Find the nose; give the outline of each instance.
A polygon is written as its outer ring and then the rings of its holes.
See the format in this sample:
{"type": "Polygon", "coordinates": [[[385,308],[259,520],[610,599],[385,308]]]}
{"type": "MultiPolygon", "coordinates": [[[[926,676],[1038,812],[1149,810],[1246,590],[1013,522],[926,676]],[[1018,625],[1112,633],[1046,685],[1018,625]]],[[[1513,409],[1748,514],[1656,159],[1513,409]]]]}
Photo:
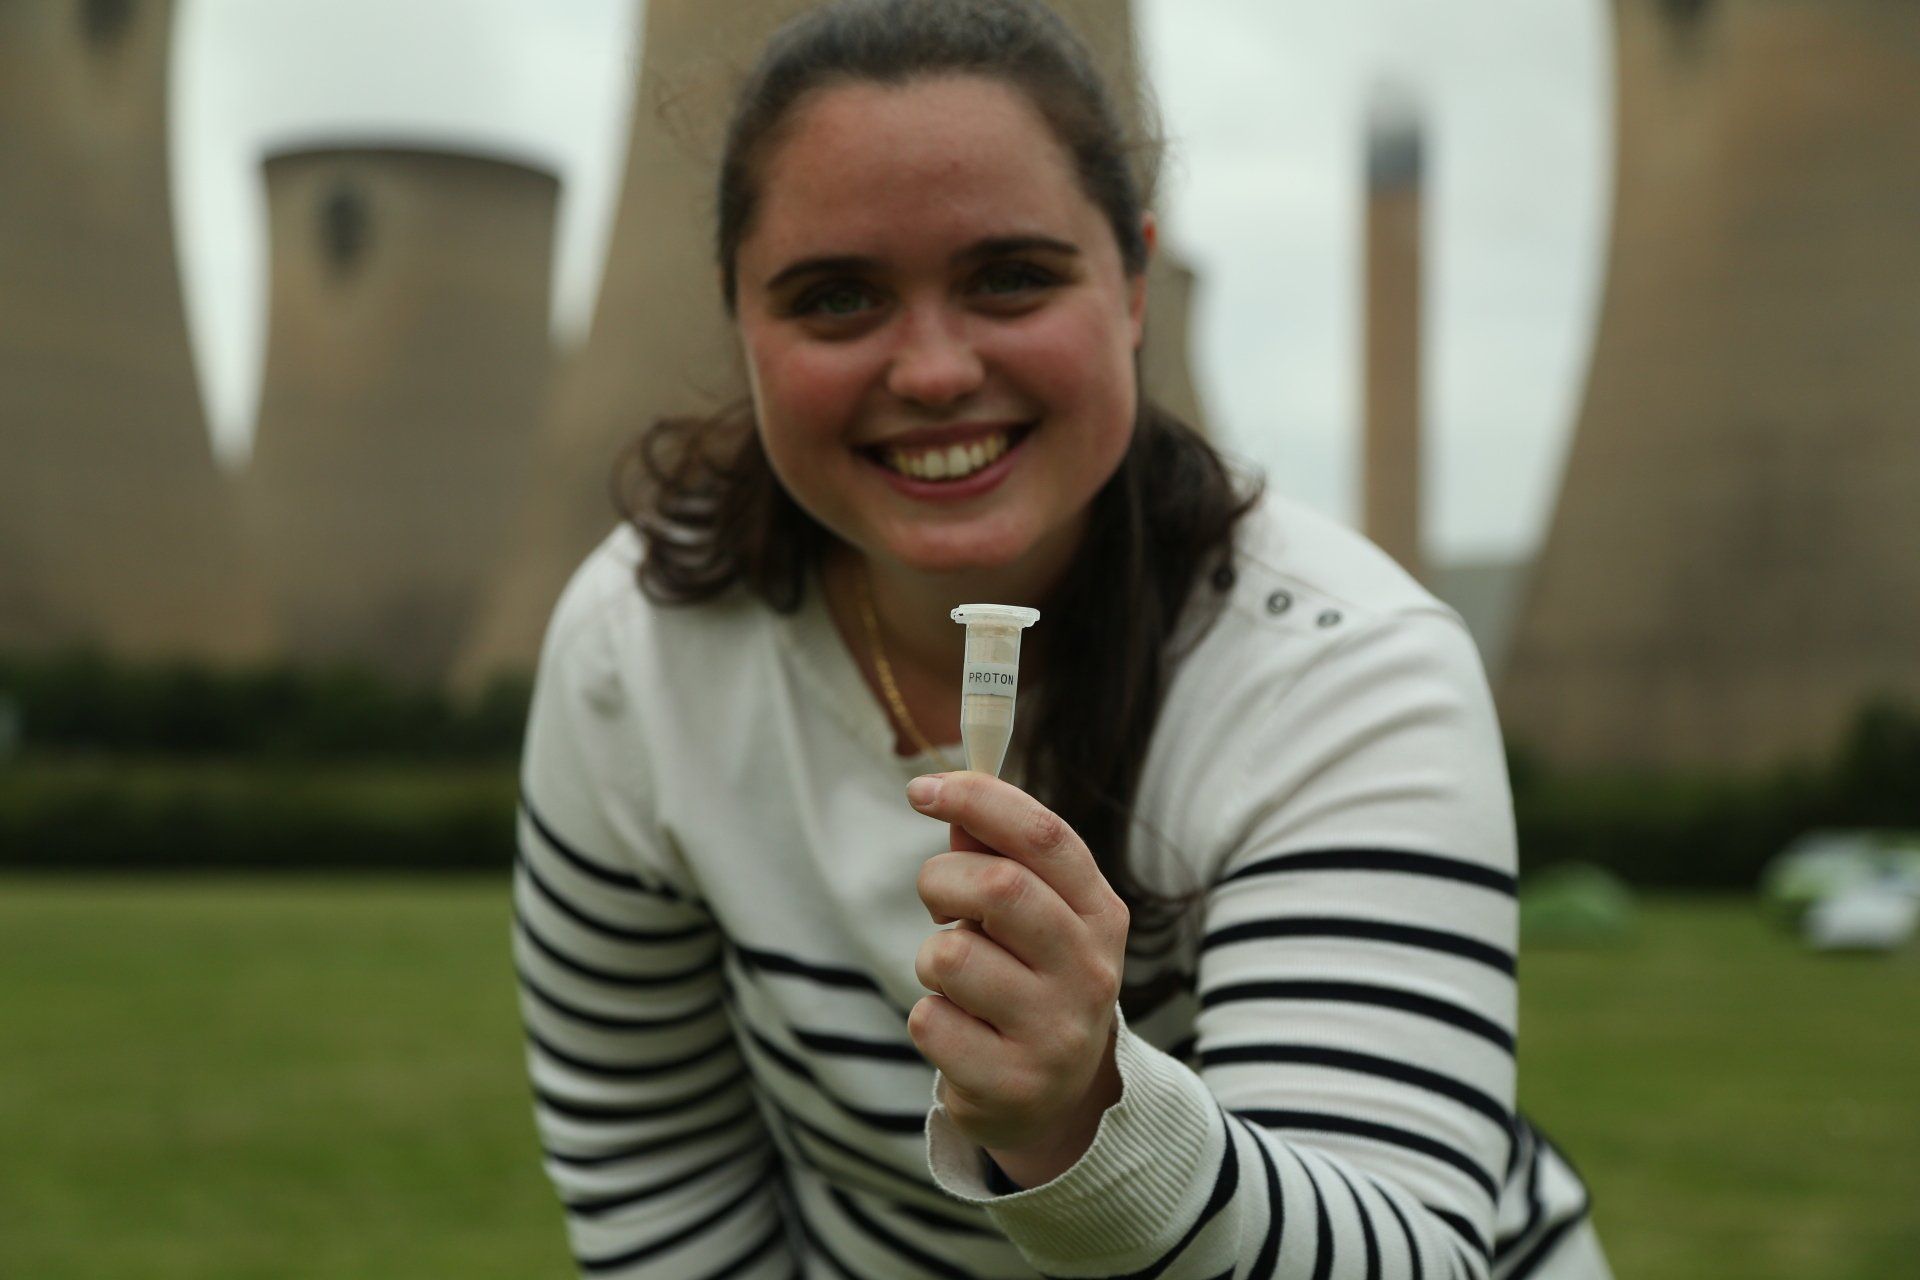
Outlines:
{"type": "Polygon", "coordinates": [[[887,371],[887,389],[903,400],[930,407],[949,407],[979,388],[984,376],[984,366],[966,330],[966,320],[943,309],[930,307],[909,312],[900,328],[900,337],[887,371]]]}

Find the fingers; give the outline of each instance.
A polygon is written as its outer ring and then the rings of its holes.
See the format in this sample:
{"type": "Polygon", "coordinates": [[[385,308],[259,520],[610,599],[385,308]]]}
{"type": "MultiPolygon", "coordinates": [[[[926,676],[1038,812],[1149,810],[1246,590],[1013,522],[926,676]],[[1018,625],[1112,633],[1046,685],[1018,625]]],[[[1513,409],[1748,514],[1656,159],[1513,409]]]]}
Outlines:
{"type": "Polygon", "coordinates": [[[1068,968],[1076,947],[1090,945],[1087,926],[1043,880],[1017,860],[990,853],[950,852],[927,858],[918,874],[917,889],[936,924],[956,919],[969,924],[977,920],[985,933],[1030,969],[1052,971],[1068,968]]]}
{"type": "Polygon", "coordinates": [[[909,800],[925,815],[947,821],[996,852],[1016,859],[1045,881],[1079,915],[1104,917],[1121,905],[1084,844],[1064,821],[1019,789],[985,773],[964,771],[916,778],[909,788],[909,800]]]}
{"type": "Polygon", "coordinates": [[[1030,970],[984,934],[954,929],[933,932],[922,944],[915,958],[915,972],[921,984],[1000,1034],[1013,1036],[1025,1030],[1026,1010],[1044,1008],[1040,981],[1030,970]]]}

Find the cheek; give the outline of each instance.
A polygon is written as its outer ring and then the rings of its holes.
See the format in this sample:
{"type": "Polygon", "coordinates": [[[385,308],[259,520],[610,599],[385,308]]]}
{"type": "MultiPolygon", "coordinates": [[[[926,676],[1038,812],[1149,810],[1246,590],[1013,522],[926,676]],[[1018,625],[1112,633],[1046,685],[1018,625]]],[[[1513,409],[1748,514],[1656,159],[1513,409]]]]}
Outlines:
{"type": "Polygon", "coordinates": [[[1124,441],[1131,432],[1135,410],[1134,354],[1125,317],[1090,308],[1077,311],[1062,309],[1023,332],[1009,358],[1018,362],[1026,389],[1043,400],[1050,412],[1072,420],[1088,445],[1098,450],[1103,442],[1124,441]]]}
{"type": "Polygon", "coordinates": [[[847,428],[865,378],[852,352],[842,348],[802,347],[777,342],[747,343],[746,352],[757,416],[768,435],[769,452],[788,451],[793,447],[837,437],[847,428]]]}

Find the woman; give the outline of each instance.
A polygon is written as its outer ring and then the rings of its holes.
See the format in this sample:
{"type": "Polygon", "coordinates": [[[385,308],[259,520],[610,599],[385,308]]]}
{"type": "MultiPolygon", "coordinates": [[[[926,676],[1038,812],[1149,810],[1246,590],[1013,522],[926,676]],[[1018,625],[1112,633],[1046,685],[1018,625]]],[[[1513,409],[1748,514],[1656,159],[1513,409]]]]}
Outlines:
{"type": "Polygon", "coordinates": [[[1077,41],[1031,0],[840,0],[782,30],[741,92],[721,169],[717,257],[753,393],[744,415],[658,425],[627,471],[630,521],[586,562],[558,605],[544,650],[526,748],[515,945],[546,1161],[586,1273],[676,1276],[1604,1276],[1578,1180],[1513,1111],[1513,834],[1497,730],[1472,646],[1455,617],[1359,538],[1277,500],[1254,501],[1198,436],[1140,400],[1136,369],[1155,228],[1118,119],[1077,41]],[[962,635],[947,611],[972,600],[1039,606],[1006,780],[956,770],[962,635]]]}

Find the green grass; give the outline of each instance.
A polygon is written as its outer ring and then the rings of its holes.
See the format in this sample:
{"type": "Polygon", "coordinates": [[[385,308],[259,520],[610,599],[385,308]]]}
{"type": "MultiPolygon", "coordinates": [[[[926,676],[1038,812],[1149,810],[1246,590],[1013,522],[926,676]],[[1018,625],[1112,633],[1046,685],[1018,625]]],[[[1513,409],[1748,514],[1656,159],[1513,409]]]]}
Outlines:
{"type": "Polygon", "coordinates": [[[1597,1222],[1619,1278],[1694,1280],[1894,1280],[1920,1273],[1920,949],[1885,957],[1810,955],[1742,900],[1660,901],[1645,911],[1637,943],[1620,951],[1528,953],[1522,960],[1521,1104],[1582,1169],[1594,1191],[1597,1222]]]}
{"type": "MultiPolygon", "coordinates": [[[[0,1276],[49,1280],[565,1277],[568,1273],[558,1211],[537,1167],[505,947],[503,882],[285,879],[63,880],[0,878],[0,1276]]],[[[1646,910],[1638,943],[1617,952],[1531,952],[1523,960],[1522,1101],[1589,1176],[1604,1237],[1621,1280],[1833,1280],[1914,1275],[1920,1243],[1920,953],[1879,960],[1810,957],[1738,902],[1665,902],[1646,910]]]]}

